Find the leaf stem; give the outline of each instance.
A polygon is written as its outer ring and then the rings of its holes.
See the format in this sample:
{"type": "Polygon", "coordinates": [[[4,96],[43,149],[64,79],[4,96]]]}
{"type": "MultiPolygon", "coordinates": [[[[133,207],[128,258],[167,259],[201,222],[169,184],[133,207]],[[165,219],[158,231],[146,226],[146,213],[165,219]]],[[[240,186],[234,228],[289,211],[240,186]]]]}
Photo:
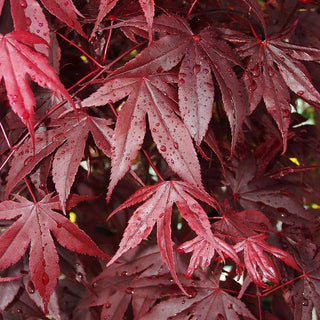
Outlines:
{"type": "Polygon", "coordinates": [[[194,0],[191,6],[188,11],[187,16],[189,19],[191,15],[191,13],[194,7],[198,1],[199,0],[194,0]]]}
{"type": "Polygon", "coordinates": [[[104,64],[106,60],[108,48],[109,48],[110,41],[112,33],[112,27],[114,22],[114,20],[111,20],[110,26],[111,28],[110,28],[106,44],[105,44],[103,57],[102,62],[104,64]]]}
{"type": "Polygon", "coordinates": [[[165,181],[164,179],[154,164],[148,153],[147,153],[145,149],[141,148],[143,149],[141,149],[144,154],[146,157],[149,163],[161,181],[165,181]]]}
{"type": "Polygon", "coordinates": [[[0,124],[1,130],[2,132],[4,137],[7,144],[10,149],[11,150],[15,149],[12,147],[7,135],[5,131],[1,121],[0,120],[0,124]]]}
{"type": "Polygon", "coordinates": [[[92,57],[90,55],[77,45],[71,41],[63,35],[58,32],[55,33],[57,34],[71,45],[78,49],[80,51],[88,58],[96,64],[99,68],[103,68],[103,66],[92,57]]]}
{"type": "Polygon", "coordinates": [[[26,178],[24,178],[24,181],[29,191],[29,192],[31,195],[33,199],[33,201],[36,205],[37,201],[36,198],[33,192],[32,191],[32,190],[26,178]]]}

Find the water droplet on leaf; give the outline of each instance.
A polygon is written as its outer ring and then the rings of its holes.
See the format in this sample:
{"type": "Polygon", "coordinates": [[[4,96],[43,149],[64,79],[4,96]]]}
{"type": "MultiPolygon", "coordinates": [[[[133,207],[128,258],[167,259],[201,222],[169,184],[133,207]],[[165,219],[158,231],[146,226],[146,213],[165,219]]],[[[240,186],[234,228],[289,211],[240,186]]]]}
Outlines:
{"type": "Polygon", "coordinates": [[[257,63],[252,71],[252,75],[255,77],[259,77],[260,73],[260,68],[258,64],[257,63]]]}
{"type": "Polygon", "coordinates": [[[42,281],[43,285],[47,285],[49,282],[49,277],[47,273],[45,271],[42,276],[42,281]]]}
{"type": "Polygon", "coordinates": [[[167,150],[166,146],[162,145],[160,148],[160,151],[165,152],[167,150]]]}
{"type": "Polygon", "coordinates": [[[272,77],[274,76],[274,72],[273,68],[269,66],[268,71],[269,69],[269,76],[272,77]]]}
{"type": "Polygon", "coordinates": [[[35,292],[35,288],[33,282],[31,281],[29,281],[27,285],[27,292],[28,290],[29,294],[33,294],[35,292]]]}
{"type": "Polygon", "coordinates": [[[26,166],[32,162],[33,158],[33,156],[29,156],[29,157],[25,159],[24,164],[24,166],[26,166]]]}
{"type": "Polygon", "coordinates": [[[180,84],[178,85],[183,85],[185,82],[185,80],[181,78],[182,79],[179,79],[178,83],[180,84]]]}
{"type": "Polygon", "coordinates": [[[129,287],[124,291],[128,294],[134,294],[134,289],[130,287],[129,287]]]}
{"type": "MultiPolygon", "coordinates": [[[[25,112],[24,111],[20,117],[21,120],[25,121],[29,119],[30,117],[29,113],[26,111],[25,112]]],[[[14,101],[13,100],[12,105],[15,105],[16,103],[16,101],[14,101]]]]}
{"type": "Polygon", "coordinates": [[[25,7],[26,9],[28,5],[27,4],[26,0],[20,0],[20,6],[25,9],[25,7]]]}
{"type": "Polygon", "coordinates": [[[201,66],[199,64],[195,64],[194,69],[194,73],[197,74],[199,73],[201,66]]]}
{"type": "Polygon", "coordinates": [[[254,90],[256,90],[257,86],[257,83],[254,81],[252,81],[249,86],[248,89],[251,94],[254,90]]]}

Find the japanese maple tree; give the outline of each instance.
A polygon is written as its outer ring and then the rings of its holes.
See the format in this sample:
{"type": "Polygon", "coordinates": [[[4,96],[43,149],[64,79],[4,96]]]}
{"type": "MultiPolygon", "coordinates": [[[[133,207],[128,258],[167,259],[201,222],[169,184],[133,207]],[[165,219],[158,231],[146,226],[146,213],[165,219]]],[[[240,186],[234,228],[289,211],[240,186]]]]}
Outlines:
{"type": "Polygon", "coordinates": [[[315,0],[35,0],[0,0],[0,171],[0,319],[110,320],[185,319],[219,320],[248,319],[314,320],[320,318],[320,116],[320,2],[315,0]]]}

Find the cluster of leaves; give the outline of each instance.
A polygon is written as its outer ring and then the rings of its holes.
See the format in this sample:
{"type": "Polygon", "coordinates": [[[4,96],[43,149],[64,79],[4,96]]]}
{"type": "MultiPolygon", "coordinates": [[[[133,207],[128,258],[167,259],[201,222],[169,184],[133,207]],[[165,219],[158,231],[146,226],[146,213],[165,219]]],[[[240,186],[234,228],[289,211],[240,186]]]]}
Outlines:
{"type": "Polygon", "coordinates": [[[316,319],[320,314],[319,208],[320,133],[317,113],[320,107],[320,1],[276,0],[129,0],[0,0],[0,72],[1,124],[0,158],[1,162],[0,245],[0,319],[99,319],[103,320],[140,319],[316,319]]]}

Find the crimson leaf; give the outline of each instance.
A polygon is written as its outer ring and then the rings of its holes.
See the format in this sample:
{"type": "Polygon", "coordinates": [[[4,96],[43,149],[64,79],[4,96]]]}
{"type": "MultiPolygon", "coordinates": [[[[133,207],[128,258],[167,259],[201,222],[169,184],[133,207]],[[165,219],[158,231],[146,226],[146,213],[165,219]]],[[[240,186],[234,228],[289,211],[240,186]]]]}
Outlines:
{"type": "Polygon", "coordinates": [[[82,102],[83,106],[98,105],[104,105],[111,101],[117,101],[129,95],[128,98],[120,110],[114,133],[112,152],[112,161],[111,178],[107,197],[109,198],[116,184],[128,170],[133,160],[135,159],[140,148],[146,131],[145,116],[147,113],[152,136],[157,145],[158,150],[162,156],[166,159],[169,166],[183,179],[193,185],[203,189],[202,186],[199,163],[191,140],[187,130],[183,123],[175,113],[176,106],[174,102],[175,96],[174,90],[166,83],[172,79],[172,75],[151,75],[147,76],[141,74],[136,76],[126,77],[118,76],[105,82],[105,84],[89,97],[82,102]]]}
{"type": "Polygon", "coordinates": [[[13,110],[27,126],[33,140],[34,138],[34,131],[33,124],[35,99],[26,76],[28,74],[32,80],[41,86],[46,87],[54,91],[63,95],[74,108],[76,108],[71,98],[57,76],[55,71],[48,63],[45,57],[31,49],[28,45],[39,44],[46,44],[46,42],[40,37],[25,31],[13,31],[5,35],[0,34],[0,79],[4,78],[7,93],[10,104],[13,110]]]}
{"type": "MultiPolygon", "coordinates": [[[[135,211],[130,219],[121,241],[119,249],[108,264],[109,265],[116,261],[122,254],[135,247],[145,238],[149,235],[153,227],[157,222],[157,240],[162,259],[166,264],[174,279],[184,293],[185,292],[176,274],[174,263],[171,235],[171,222],[172,206],[175,202],[181,215],[188,223],[191,229],[195,231],[200,239],[200,242],[204,241],[208,248],[210,246],[219,252],[224,251],[236,261],[240,265],[240,261],[232,248],[222,241],[213,236],[210,229],[210,224],[207,215],[200,205],[189,195],[191,195],[207,203],[212,206],[214,205],[213,199],[204,193],[200,193],[196,188],[188,186],[185,182],[172,181],[168,182],[162,182],[152,186],[143,187],[134,194],[125,202],[112,212],[111,216],[120,210],[147,199],[153,194],[152,198],[148,200],[135,211]]],[[[187,272],[190,277],[193,270],[187,272]]]]}
{"type": "Polygon", "coordinates": [[[60,244],[68,249],[79,253],[86,254],[103,258],[108,258],[86,234],[64,216],[53,210],[61,210],[61,204],[48,195],[39,202],[35,203],[31,202],[20,196],[16,195],[17,201],[6,200],[0,204],[0,220],[7,220],[16,219],[13,223],[0,237],[0,268],[4,269],[17,262],[24,255],[30,243],[29,263],[31,278],[34,284],[35,288],[41,296],[45,305],[47,305],[56,285],[59,274],[58,256],[51,233],[60,244]]]}

